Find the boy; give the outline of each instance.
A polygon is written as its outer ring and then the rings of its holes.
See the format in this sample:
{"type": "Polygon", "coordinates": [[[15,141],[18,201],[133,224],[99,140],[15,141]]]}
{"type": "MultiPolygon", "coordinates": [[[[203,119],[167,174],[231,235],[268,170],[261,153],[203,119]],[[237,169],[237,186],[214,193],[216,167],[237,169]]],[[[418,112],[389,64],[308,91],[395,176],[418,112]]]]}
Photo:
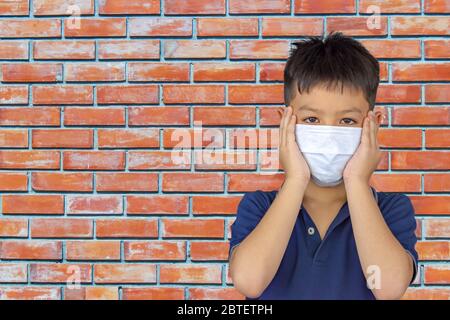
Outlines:
{"type": "Polygon", "coordinates": [[[373,113],[379,80],[379,63],[358,41],[339,33],[332,33],[323,41],[315,37],[294,44],[298,47],[291,52],[284,71],[285,103],[287,107],[283,108],[279,131],[279,158],[286,177],[279,190],[265,192],[260,190],[246,193],[239,204],[235,221],[232,225],[229,256],[229,273],[236,289],[248,299],[400,299],[417,274],[416,229],[415,213],[409,198],[405,194],[378,192],[368,183],[381,158],[376,136],[382,115],[373,113]]]}

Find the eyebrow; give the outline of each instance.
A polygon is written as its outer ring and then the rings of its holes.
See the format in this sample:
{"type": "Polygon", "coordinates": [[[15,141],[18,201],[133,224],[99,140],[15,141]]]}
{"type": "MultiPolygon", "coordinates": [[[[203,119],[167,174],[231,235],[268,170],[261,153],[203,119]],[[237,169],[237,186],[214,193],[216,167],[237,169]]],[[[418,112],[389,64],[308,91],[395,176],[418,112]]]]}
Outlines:
{"type": "MultiPolygon", "coordinates": [[[[348,113],[352,112],[361,113],[363,112],[359,109],[355,107],[350,107],[347,109],[345,109],[338,112],[338,113],[342,114],[343,113],[348,113]]],[[[307,105],[303,105],[299,107],[299,110],[305,110],[314,111],[319,113],[322,111],[318,109],[316,109],[307,105]]]]}

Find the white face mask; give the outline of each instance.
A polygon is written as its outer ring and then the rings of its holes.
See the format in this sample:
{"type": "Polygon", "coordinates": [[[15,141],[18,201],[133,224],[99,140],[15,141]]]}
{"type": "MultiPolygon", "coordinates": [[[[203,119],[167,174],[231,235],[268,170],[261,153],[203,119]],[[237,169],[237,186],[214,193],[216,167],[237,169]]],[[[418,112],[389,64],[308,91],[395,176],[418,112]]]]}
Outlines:
{"type": "Polygon", "coordinates": [[[342,182],[342,175],[346,164],[350,159],[356,150],[360,142],[362,128],[322,125],[312,125],[296,124],[296,141],[311,171],[311,177],[317,185],[325,187],[336,186],[342,182]]]}

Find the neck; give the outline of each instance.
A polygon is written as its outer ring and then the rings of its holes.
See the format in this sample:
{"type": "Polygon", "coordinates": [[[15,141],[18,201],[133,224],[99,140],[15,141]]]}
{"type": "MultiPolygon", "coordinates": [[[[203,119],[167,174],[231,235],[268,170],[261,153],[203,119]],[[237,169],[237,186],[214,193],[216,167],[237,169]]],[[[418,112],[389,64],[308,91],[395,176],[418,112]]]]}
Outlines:
{"type": "Polygon", "coordinates": [[[344,203],[347,199],[346,193],[345,186],[344,182],[343,182],[336,186],[330,187],[322,187],[315,184],[310,178],[310,180],[304,194],[303,202],[308,204],[313,203],[326,205],[338,203],[344,203]]]}

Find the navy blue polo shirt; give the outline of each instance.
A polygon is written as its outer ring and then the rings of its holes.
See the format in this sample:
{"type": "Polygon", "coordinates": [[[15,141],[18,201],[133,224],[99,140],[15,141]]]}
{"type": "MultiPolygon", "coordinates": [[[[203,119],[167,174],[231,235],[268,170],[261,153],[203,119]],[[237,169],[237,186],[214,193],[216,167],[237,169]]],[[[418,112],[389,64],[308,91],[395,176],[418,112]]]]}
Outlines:
{"type": "MultiPolygon", "coordinates": [[[[373,293],[367,286],[358,255],[349,214],[348,202],[345,202],[332,222],[322,240],[313,221],[307,211],[302,205],[282,260],[274,278],[258,298],[252,298],[246,297],[247,300],[284,299],[282,300],[300,299],[375,299],[373,293]]],[[[387,224],[392,232],[408,253],[412,255],[414,262],[414,272],[413,281],[417,273],[417,267],[418,255],[415,249],[417,239],[415,234],[416,224],[414,209],[410,200],[405,194],[397,193],[378,192],[371,186],[375,198],[387,224]]],[[[239,203],[235,220],[231,227],[231,235],[229,253],[230,258],[232,249],[240,243],[253,230],[269,208],[278,191],[264,191],[258,190],[245,194],[239,203]]]]}

